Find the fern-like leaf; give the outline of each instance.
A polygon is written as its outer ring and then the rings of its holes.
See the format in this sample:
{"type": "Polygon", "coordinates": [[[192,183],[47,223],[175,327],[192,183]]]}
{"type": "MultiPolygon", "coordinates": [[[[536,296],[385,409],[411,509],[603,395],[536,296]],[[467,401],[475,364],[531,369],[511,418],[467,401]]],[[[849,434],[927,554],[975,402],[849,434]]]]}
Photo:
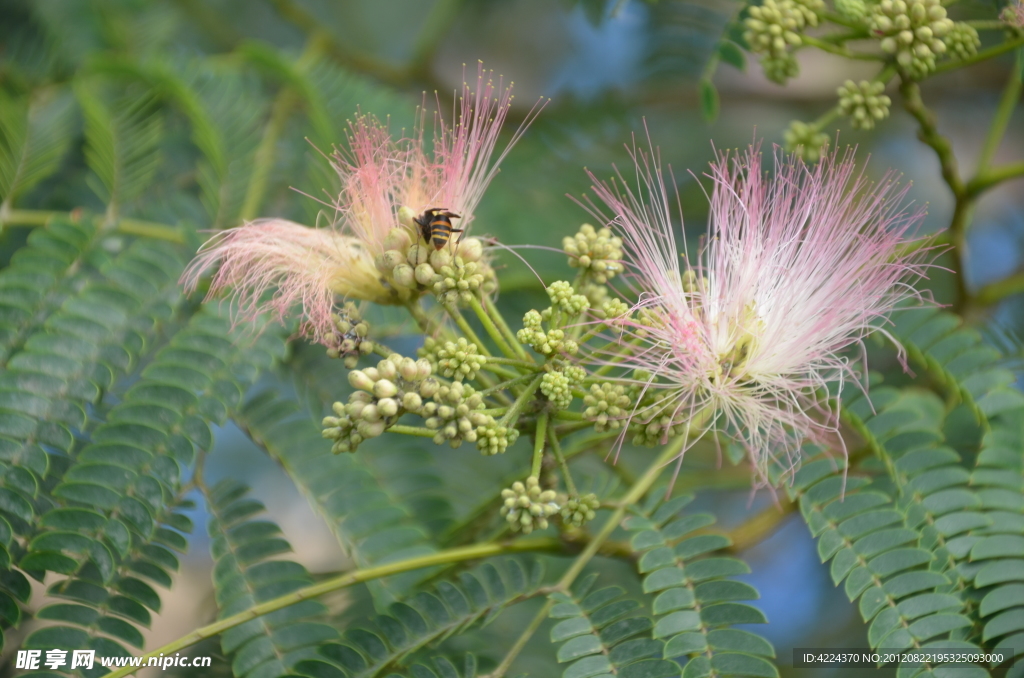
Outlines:
{"type": "MultiPolygon", "coordinates": [[[[214,559],[214,589],[221,617],[233,615],[266,601],[312,584],[312,579],[304,567],[293,561],[276,558],[292,550],[278,526],[265,518],[253,519],[265,509],[260,502],[247,497],[248,488],[234,481],[224,481],[215,487],[203,490],[211,516],[208,527],[214,559]]],[[[315,646],[338,638],[338,632],[332,627],[317,621],[328,610],[321,602],[308,600],[256,619],[224,632],[221,639],[223,651],[233,656],[232,668],[236,678],[275,678],[293,673],[295,665],[316,655],[315,646]]]]}
{"type": "Polygon", "coordinates": [[[0,206],[0,215],[14,204],[17,198],[57,170],[72,140],[73,101],[66,91],[56,88],[38,91],[33,97],[16,99],[0,91],[0,206]]]}
{"type": "Polygon", "coordinates": [[[688,657],[683,674],[687,678],[701,676],[757,676],[777,678],[778,671],[771,660],[775,655],[771,644],[756,634],[729,628],[733,625],[767,623],[762,611],[741,601],[759,598],[755,588],[730,577],[749,573],[749,567],[739,559],[714,553],[732,543],[724,535],[707,533],[703,530],[714,523],[713,515],[681,513],[694,497],[680,496],[661,504],[655,502],[640,515],[627,519],[624,526],[632,532],[631,546],[639,555],[638,568],[643,576],[644,593],[656,594],[651,608],[656,618],[652,633],[653,638],[664,642],[663,658],[688,657]]]}
{"type": "Polygon", "coordinates": [[[95,404],[118,376],[127,373],[154,336],[157,321],[170,316],[172,300],[178,297],[175,283],[184,261],[166,249],[140,241],[100,269],[99,276],[66,300],[38,331],[32,334],[0,375],[0,491],[0,531],[2,570],[0,574],[0,614],[13,625],[20,615],[13,601],[27,602],[27,585],[20,571],[8,568],[19,560],[21,568],[40,578],[47,569],[62,571],[68,562],[61,560],[24,561],[41,528],[63,532],[95,532],[97,514],[58,509],[48,520],[38,518],[54,506],[50,498],[52,487],[67,466],[76,441],[89,426],[88,405],[95,404]],[[142,285],[137,275],[146,270],[147,287],[142,285]]]}
{"type": "MultiPolygon", "coordinates": [[[[857,473],[846,474],[843,461],[825,458],[805,464],[796,475],[790,492],[817,541],[822,562],[831,561],[830,572],[836,585],[843,583],[850,601],[858,600],[861,616],[868,625],[868,643],[874,648],[976,648],[962,562],[975,539],[966,533],[991,521],[980,511],[981,501],[968,485],[969,475],[955,451],[942,444],[943,403],[933,394],[913,389],[880,388],[872,390],[873,413],[865,399],[848,398],[844,418],[860,432],[869,447],[886,463],[863,466],[883,473],[876,479],[857,473]]],[[[906,666],[900,669],[914,675],[932,675],[940,667],[906,666]]]]}
{"type": "Polygon", "coordinates": [[[899,338],[912,362],[923,369],[943,388],[967,405],[984,426],[988,417],[1004,412],[1024,407],[1024,395],[1012,386],[1016,378],[1012,371],[1003,366],[1003,356],[997,349],[985,343],[984,338],[976,329],[964,327],[962,319],[951,313],[937,310],[914,309],[900,313],[894,319],[893,334],[899,338]]]}
{"type": "Polygon", "coordinates": [[[560,663],[572,662],[563,670],[563,678],[611,674],[623,676],[649,676],[653,678],[668,678],[680,675],[681,667],[674,662],[663,658],[665,644],[663,640],[650,637],[653,623],[649,617],[639,613],[642,604],[638,601],[623,597],[626,591],[617,585],[590,591],[599,575],[595,573],[579,581],[570,593],[554,592],[551,596],[553,604],[549,616],[559,621],[551,628],[550,641],[560,644],[555,659],[560,663]]]}
{"type": "MultiPolygon", "coordinates": [[[[52,493],[57,505],[41,517],[44,530],[32,540],[22,564],[31,569],[42,568],[70,575],[50,587],[49,594],[96,607],[103,615],[143,627],[149,623],[149,610],[159,609],[159,598],[151,588],[123,571],[123,565],[157,583],[166,583],[179,562],[172,551],[184,549],[181,520],[174,508],[183,473],[190,467],[198,451],[210,449],[213,440],[210,423],[223,423],[238,405],[247,386],[284,351],[283,340],[271,333],[247,341],[231,331],[230,321],[208,309],[197,314],[160,351],[107,415],[107,421],[91,431],[91,442],[77,454],[52,493]],[[74,532],[63,528],[58,517],[65,508],[77,508],[100,516],[93,529],[74,532]]],[[[100,634],[100,627],[90,623],[86,628],[52,627],[35,632],[26,639],[26,647],[40,647],[51,641],[56,628],[74,636],[88,635],[87,641],[72,646],[93,648],[106,657],[126,654],[122,647],[100,634]]],[[[121,640],[131,643],[131,632],[122,626],[121,640]]]]}
{"type": "MultiPolygon", "coordinates": [[[[299,412],[295,404],[269,391],[249,400],[236,422],[276,460],[281,464],[318,513],[322,515],[342,545],[359,567],[423,555],[436,550],[420,521],[406,504],[401,491],[390,492],[358,455],[336,455],[331,453],[329,441],[323,440],[320,429],[308,414],[299,412]]],[[[424,577],[424,571],[389,578],[374,591],[385,594],[385,602],[399,599],[424,577]]]]}
{"type": "Polygon", "coordinates": [[[991,427],[984,438],[971,479],[991,524],[972,530],[970,561],[961,567],[982,597],[977,611],[983,623],[981,643],[986,647],[1013,647],[1016,652],[1024,651],[1024,498],[1024,458],[1020,452],[1024,449],[1024,412],[1017,410],[992,419],[991,427]]]}
{"type": "Polygon", "coordinates": [[[431,591],[422,591],[404,601],[389,606],[387,615],[378,616],[371,624],[360,624],[345,631],[341,642],[327,644],[320,648],[320,659],[298,664],[295,668],[296,673],[314,678],[324,675],[323,664],[327,663],[347,678],[373,678],[390,674],[413,653],[456,634],[465,632],[472,625],[490,620],[506,607],[538,595],[543,572],[539,565],[533,565],[528,572],[515,560],[484,563],[473,571],[461,573],[457,582],[442,581],[431,591]]]}
{"type": "Polygon", "coordinates": [[[159,146],[163,130],[163,117],[152,94],[129,96],[124,99],[110,100],[96,83],[83,83],[75,89],[85,119],[86,161],[96,178],[89,182],[93,190],[108,206],[108,217],[116,218],[121,208],[139,196],[153,179],[160,164],[159,146]]]}

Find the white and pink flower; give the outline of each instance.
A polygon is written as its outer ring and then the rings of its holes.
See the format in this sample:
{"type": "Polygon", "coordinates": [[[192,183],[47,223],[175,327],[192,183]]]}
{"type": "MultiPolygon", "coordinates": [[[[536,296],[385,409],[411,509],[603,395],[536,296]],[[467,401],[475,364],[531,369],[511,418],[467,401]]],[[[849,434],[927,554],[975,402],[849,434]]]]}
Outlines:
{"type": "Polygon", "coordinates": [[[830,440],[838,430],[838,409],[827,393],[846,379],[861,380],[862,351],[847,354],[873,332],[883,332],[890,312],[905,299],[921,299],[911,284],[925,273],[928,248],[904,248],[924,213],[901,208],[906,192],[888,175],[874,186],[855,167],[852,151],[828,156],[814,166],[776,151],[773,177],[762,171],[760,150],[752,147],[745,154],[720,154],[708,175],[713,183],[708,231],[696,265],[690,265],[678,246],[672,206],[657,155],[636,152],[637,182],[601,182],[592,176],[594,193],[614,214],[610,225],[623,237],[628,280],[637,313],[623,324],[624,339],[633,339],[639,347],[625,357],[609,356],[609,361],[649,377],[623,377],[636,383],[659,404],[638,407],[632,417],[671,415],[672,423],[684,424],[700,412],[709,417],[705,426],[733,436],[744,445],[763,481],[772,462],[780,461],[791,469],[798,461],[801,442],[830,440]]]}
{"type": "Polygon", "coordinates": [[[187,290],[194,290],[207,270],[220,265],[211,282],[208,299],[228,290],[237,305],[237,321],[249,322],[264,311],[284,320],[300,304],[304,325],[316,341],[323,342],[332,331],[332,314],[337,296],[385,304],[402,303],[407,299],[386,283],[375,265],[375,258],[386,250],[387,235],[397,227],[411,228],[414,241],[420,237],[410,219],[430,207],[444,207],[462,216],[455,226],[465,228],[473,221],[475,210],[500,163],[540,109],[535,106],[503,152],[494,157],[495,148],[512,100],[511,89],[479,66],[475,88],[464,82],[450,122],[437,113],[432,148],[425,143],[422,120],[412,136],[394,139],[385,125],[370,116],[360,115],[350,125],[346,147],[334,154],[331,161],[341,180],[341,190],[334,204],[333,224],[317,229],[280,219],[258,220],[213,236],[204,246],[181,278],[187,290]]]}

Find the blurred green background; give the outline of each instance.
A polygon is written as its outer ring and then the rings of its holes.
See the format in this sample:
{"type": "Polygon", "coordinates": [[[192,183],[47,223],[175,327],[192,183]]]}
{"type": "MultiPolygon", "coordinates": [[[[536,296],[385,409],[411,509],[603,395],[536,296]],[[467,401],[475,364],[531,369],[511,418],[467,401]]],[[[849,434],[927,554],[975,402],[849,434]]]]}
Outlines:
{"type": "MultiPolygon", "coordinates": [[[[155,188],[120,207],[125,216],[186,225],[194,232],[234,223],[211,224],[202,207],[201,179],[193,172],[195,149],[183,111],[151,93],[146,80],[164,69],[184,74],[216,103],[230,141],[252,157],[270,125],[277,125],[269,175],[258,197],[241,196],[260,206],[254,216],[284,216],[312,225],[320,205],[306,196],[333,190],[330,172],[316,150],[341,141],[345,120],[359,110],[390,118],[392,130],[410,126],[416,105],[436,92],[444,107],[477,60],[516,85],[510,133],[539,97],[552,100],[506,160],[481,205],[473,232],[531,248],[518,250],[548,282],[569,276],[560,241],[590,217],[566,195],[580,196],[588,187],[584,166],[601,176],[630,167],[625,145],[644,144],[644,123],[677,182],[689,236],[696,239],[704,229],[708,206],[699,179],[714,152],[762,139],[768,152],[792,119],[812,120],[833,105],[839,83],[872,75],[858,66],[817,52],[801,62],[802,75],[785,88],[767,82],[755,65],[744,72],[724,65],[714,78],[721,95],[721,115],[709,124],[700,111],[696,83],[720,35],[742,6],[713,0],[582,0],[0,0],[0,84],[9,91],[64,86],[83,73],[121,79],[120,104],[165,107],[155,188]],[[285,64],[316,59],[311,80],[328,119],[318,122],[303,114],[303,102],[281,96],[292,81],[285,64]]],[[[743,553],[771,624],[758,631],[774,642],[784,675],[810,675],[787,668],[793,646],[866,646],[865,628],[842,592],[833,587],[802,521],[790,515],[769,539],[743,553]]],[[[234,429],[224,429],[206,470],[210,481],[231,476],[253,485],[297,550],[297,559],[318,574],[347,568],[336,542],[283,473],[234,429]]],[[[923,232],[940,231],[948,222],[952,203],[932,152],[916,140],[913,122],[898,109],[872,133],[839,128],[839,144],[857,144],[861,160],[870,155],[869,173],[878,176],[892,167],[913,183],[911,199],[929,206],[923,232]]],[[[973,161],[1009,64],[1008,58],[928,80],[924,92],[963,163],[973,161]]],[[[971,236],[968,281],[974,288],[1024,267],[1024,193],[1019,182],[1001,187],[980,204],[971,236]]],[[[197,530],[178,582],[146,641],[153,648],[213,618],[203,515],[195,515],[197,530]]],[[[474,507],[474,474],[503,475],[523,464],[524,446],[499,459],[481,459],[471,450],[453,451],[426,445],[423,453],[460,511],[474,507]]],[[[84,178],[86,167],[79,142],[73,145],[60,173],[37,186],[19,202],[22,208],[103,210],[84,178]]],[[[540,302],[543,289],[526,265],[503,253],[501,303],[511,319],[540,302]]],[[[698,497],[728,528],[771,503],[740,488],[702,491],[698,497]]],[[[1018,295],[992,310],[990,320],[1003,332],[1020,333],[1024,324],[1024,306],[1018,295]]],[[[492,628],[491,637],[502,644],[533,610],[505,614],[492,628]]],[[[1024,127],[1017,113],[997,162],[1024,149],[1024,127]]],[[[365,593],[354,589],[343,603],[345,618],[356,619],[372,610],[365,593]]],[[[713,449],[696,449],[681,476],[717,465],[713,449]]],[[[0,263],[24,242],[27,228],[3,231],[0,263]]],[[[393,451],[377,446],[369,462],[386,478],[393,451]]],[[[530,652],[551,652],[541,633],[517,666],[530,670],[530,652]]],[[[932,282],[938,300],[945,298],[942,272],[932,282]]],[[[415,338],[395,336],[395,346],[415,349],[415,338]]],[[[219,654],[216,643],[204,643],[194,654],[219,654]]],[[[842,670],[833,675],[885,675],[874,671],[842,670]]],[[[385,314],[373,319],[384,325],[396,319],[385,314]]]]}

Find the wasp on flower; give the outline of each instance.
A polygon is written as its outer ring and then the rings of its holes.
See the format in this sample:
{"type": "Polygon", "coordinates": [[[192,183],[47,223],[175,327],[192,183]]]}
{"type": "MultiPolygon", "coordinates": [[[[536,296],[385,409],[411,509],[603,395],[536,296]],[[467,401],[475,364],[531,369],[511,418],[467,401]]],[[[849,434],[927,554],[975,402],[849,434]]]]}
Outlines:
{"type": "Polygon", "coordinates": [[[265,310],[281,320],[301,305],[304,326],[314,340],[327,345],[334,333],[334,313],[336,297],[385,304],[405,304],[429,289],[444,301],[459,302],[466,295],[490,293],[497,285],[480,240],[467,237],[454,253],[442,249],[451,233],[467,230],[485,190],[497,172],[499,164],[539,111],[539,106],[531,110],[504,150],[495,157],[495,148],[512,100],[511,88],[479,66],[474,88],[464,82],[449,121],[438,112],[434,118],[435,133],[429,147],[424,135],[425,109],[421,109],[419,125],[411,136],[394,139],[387,126],[371,116],[361,115],[350,123],[346,146],[333,154],[331,161],[341,180],[341,190],[333,202],[334,216],[330,225],[317,229],[281,219],[261,219],[221,233],[208,241],[182,277],[187,289],[194,290],[206,271],[220,264],[210,283],[208,298],[228,290],[237,304],[239,321],[250,321],[265,310]],[[444,205],[448,231],[432,226],[431,239],[417,220],[434,205],[444,205]],[[451,229],[450,218],[460,218],[460,229],[451,229]]]}
{"type": "Polygon", "coordinates": [[[847,354],[873,332],[883,332],[889,315],[900,302],[921,299],[911,284],[925,274],[929,249],[904,247],[924,213],[902,207],[906,193],[890,174],[874,185],[855,166],[853,152],[832,153],[813,166],[776,150],[774,175],[762,171],[760,150],[753,146],[744,153],[720,153],[707,174],[713,184],[707,236],[693,265],[680,250],[669,194],[657,152],[634,151],[637,181],[600,182],[591,174],[593,194],[613,213],[609,224],[623,239],[628,293],[635,299],[631,314],[619,320],[623,336],[616,353],[594,358],[623,369],[618,380],[641,394],[630,415],[641,442],[660,442],[695,421],[739,440],[764,482],[771,462],[781,462],[791,470],[798,462],[801,442],[826,440],[838,430],[838,406],[828,396],[845,380],[863,378],[862,351],[847,354]]]}

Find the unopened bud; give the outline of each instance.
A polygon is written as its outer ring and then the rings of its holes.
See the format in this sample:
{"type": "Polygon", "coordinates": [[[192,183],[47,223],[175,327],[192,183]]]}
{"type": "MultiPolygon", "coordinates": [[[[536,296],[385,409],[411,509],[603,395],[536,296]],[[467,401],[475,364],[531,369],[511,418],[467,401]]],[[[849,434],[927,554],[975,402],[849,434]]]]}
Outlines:
{"type": "Polygon", "coordinates": [[[415,229],[417,226],[414,221],[418,214],[411,208],[407,206],[401,206],[398,211],[397,215],[400,223],[408,228],[415,229]]]}
{"type": "Polygon", "coordinates": [[[398,387],[391,381],[387,379],[382,379],[373,384],[373,392],[376,397],[381,398],[390,398],[398,394],[398,387]]]}
{"type": "Polygon", "coordinates": [[[379,413],[384,417],[392,417],[396,415],[398,411],[398,402],[392,398],[383,398],[378,402],[377,406],[379,413]]]}
{"type": "Polygon", "coordinates": [[[422,399],[420,395],[414,392],[409,392],[404,394],[402,404],[405,409],[411,412],[417,412],[422,406],[422,399]]]}
{"type": "Polygon", "coordinates": [[[416,283],[416,279],[414,269],[409,265],[404,263],[395,267],[392,272],[392,276],[396,284],[402,287],[409,288],[415,287],[416,283]]]}
{"type": "Polygon", "coordinates": [[[467,262],[476,262],[480,260],[483,255],[484,249],[483,243],[477,238],[467,238],[458,244],[458,250],[459,256],[467,262]]]}
{"type": "Polygon", "coordinates": [[[359,370],[354,370],[349,373],[348,378],[350,385],[354,388],[366,391],[372,391],[375,382],[363,371],[359,370]]]}
{"type": "Polygon", "coordinates": [[[418,373],[416,360],[415,362],[412,358],[405,357],[401,362],[399,366],[399,371],[403,379],[407,381],[413,381],[417,380],[418,373]]]}
{"type": "Polygon", "coordinates": [[[422,397],[427,398],[431,398],[438,392],[440,385],[435,379],[429,378],[423,381],[419,387],[419,391],[422,397]]]}
{"type": "MultiPolygon", "coordinates": [[[[407,251],[412,242],[408,229],[404,228],[395,228],[390,230],[384,240],[383,245],[386,250],[397,250],[401,252],[407,251]]],[[[401,221],[401,208],[398,215],[401,221]]]]}
{"type": "Polygon", "coordinates": [[[453,260],[452,254],[446,249],[436,250],[431,253],[429,257],[429,262],[434,269],[438,270],[451,264],[453,260]]]}
{"type": "Polygon", "coordinates": [[[417,265],[414,273],[416,281],[422,285],[429,285],[435,276],[435,269],[429,264],[423,263],[418,265],[417,265]]]}

